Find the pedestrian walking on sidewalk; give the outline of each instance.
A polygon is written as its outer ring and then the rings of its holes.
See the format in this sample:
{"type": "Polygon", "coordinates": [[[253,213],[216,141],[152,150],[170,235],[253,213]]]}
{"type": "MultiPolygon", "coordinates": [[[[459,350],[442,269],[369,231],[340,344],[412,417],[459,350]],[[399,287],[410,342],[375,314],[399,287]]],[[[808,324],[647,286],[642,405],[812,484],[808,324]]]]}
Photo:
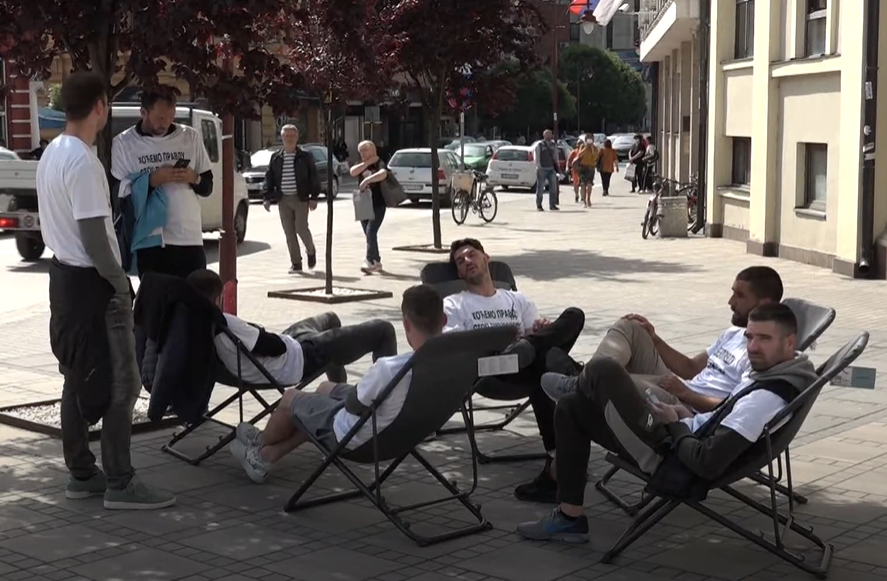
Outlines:
{"type": "Polygon", "coordinates": [[[592,204],[592,192],[594,184],[595,173],[598,162],[599,153],[600,151],[594,144],[592,135],[586,135],[585,141],[579,144],[577,159],[579,166],[580,191],[583,207],[590,208],[592,204]]]}
{"type": "Polygon", "coordinates": [[[536,143],[534,154],[537,168],[536,201],[537,211],[545,211],[542,205],[543,197],[543,190],[547,183],[549,195],[549,209],[555,211],[559,210],[558,204],[559,188],[557,172],[558,162],[558,147],[551,130],[544,130],[543,139],[536,143]]]}
{"type": "Polygon", "coordinates": [[[618,164],[618,157],[617,152],[613,149],[611,140],[608,139],[603,142],[603,147],[600,151],[598,163],[600,172],[603,190],[603,196],[608,196],[612,174],[619,171],[618,164]]]}
{"type": "Polygon", "coordinates": [[[50,343],[64,377],[61,405],[61,425],[64,460],[70,473],[65,497],[75,500],[103,494],[105,509],[156,509],[174,505],[176,498],[167,492],[148,488],[134,475],[130,452],[132,413],[141,384],[136,360],[131,285],[121,265],[121,255],[113,224],[109,184],[105,170],[92,149],[97,136],[107,124],[109,105],[104,80],[92,72],[76,72],[65,80],[60,91],[66,117],[66,130],[48,145],[38,165],[37,184],[41,234],[54,255],[49,271],[50,343]],[[88,427],[102,420],[101,439],[102,471],[96,467],[96,458],[90,450],[88,427]]]}
{"type": "Polygon", "coordinates": [[[641,134],[634,135],[634,143],[629,151],[628,158],[629,164],[633,166],[632,172],[634,177],[631,180],[632,187],[631,194],[637,191],[644,192],[643,175],[645,172],[646,165],[643,160],[646,150],[646,143],[641,134]]]}
{"type": "Polygon", "coordinates": [[[385,162],[380,159],[374,143],[370,141],[363,141],[357,146],[361,162],[351,168],[350,173],[352,177],[360,177],[359,190],[363,191],[370,190],[372,194],[372,204],[374,216],[373,220],[361,220],[361,225],[366,238],[366,259],[361,269],[366,275],[383,271],[378,242],[378,234],[386,213],[386,204],[382,189],[382,182],[386,179],[388,174],[385,162]]]}
{"type": "Polygon", "coordinates": [[[303,266],[299,238],[305,247],[308,270],[316,267],[316,250],[309,224],[309,213],[317,208],[317,202],[321,189],[319,175],[313,156],[308,152],[298,147],[299,131],[295,125],[288,124],[282,127],[281,132],[283,148],[272,155],[266,172],[263,190],[264,208],[270,212],[271,202],[277,202],[279,215],[284,232],[290,260],[290,274],[302,272],[303,266]]]}
{"type": "Polygon", "coordinates": [[[579,189],[580,183],[578,157],[578,149],[573,149],[570,154],[567,161],[567,169],[570,173],[572,183],[575,197],[575,202],[578,204],[580,200],[579,189]]]}

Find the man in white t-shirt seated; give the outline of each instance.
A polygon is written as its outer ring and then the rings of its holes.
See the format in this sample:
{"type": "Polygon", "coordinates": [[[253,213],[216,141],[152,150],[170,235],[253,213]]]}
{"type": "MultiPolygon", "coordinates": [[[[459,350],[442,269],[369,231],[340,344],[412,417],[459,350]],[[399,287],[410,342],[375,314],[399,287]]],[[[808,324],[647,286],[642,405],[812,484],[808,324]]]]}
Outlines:
{"type": "MultiPolygon", "coordinates": [[[[711,411],[739,385],[751,368],[747,352],[745,331],[750,311],[761,305],[781,302],[783,294],[783,284],[779,275],[774,269],[764,266],[754,266],[745,269],[736,276],[728,303],[732,312],[732,324],[707,350],[692,357],[681,354],[657,335],[652,324],[640,315],[627,315],[609,329],[592,359],[606,357],[615,360],[630,373],[640,391],[650,389],[665,403],[682,403],[699,412],[711,411]]],[[[556,467],[549,461],[535,480],[517,488],[516,495],[519,499],[531,502],[552,503],[557,496],[556,467]]],[[[542,377],[542,387],[552,398],[575,391],[578,385],[578,376],[549,373],[542,377]]]]}
{"type": "Polygon", "coordinates": [[[555,440],[553,427],[554,405],[540,388],[541,375],[547,371],[562,371],[566,373],[577,373],[582,368],[567,355],[584,328],[585,316],[581,309],[570,307],[552,322],[541,317],[534,303],[524,293],[496,288],[489,271],[490,257],[477,239],[467,238],[454,241],[450,248],[450,260],[455,266],[460,277],[467,285],[467,290],[444,298],[444,309],[448,320],[446,330],[466,330],[495,326],[514,326],[519,339],[504,352],[518,355],[520,371],[516,374],[497,377],[499,381],[528,387],[530,400],[545,449],[552,454],[555,448],[555,440]]]}
{"type": "MultiPolygon", "coordinates": [[[[296,428],[293,416],[330,451],[334,450],[356,424],[360,416],[384,390],[412,356],[412,352],[378,359],[354,387],[343,383],[324,382],[314,394],[293,389],[286,391],[279,405],[273,413],[264,431],[246,423],[239,424],[236,437],[230,448],[233,456],[240,462],[250,479],[257,483],[265,482],[271,466],[308,439],[307,435],[296,428]]],[[[441,296],[431,287],[424,284],[407,289],[403,295],[402,305],[403,325],[407,340],[413,350],[417,350],[429,339],[441,333],[446,321],[441,296]]],[[[376,410],[376,429],[378,434],[390,426],[401,411],[409,390],[412,374],[408,372],[376,410]]],[[[355,449],[372,438],[373,430],[372,422],[366,422],[346,445],[347,449],[355,449]]]]}
{"type": "MultiPolygon", "coordinates": [[[[664,482],[696,482],[703,485],[724,475],[733,463],[760,438],[765,426],[793,399],[816,380],[814,366],[804,355],[796,354],[797,322],[791,308],[771,301],[756,308],[748,316],[748,324],[742,335],[746,338],[750,371],[716,410],[699,413],[682,403],[672,404],[660,402],[652,392],[640,392],[622,363],[608,357],[594,357],[580,374],[578,391],[552,394],[559,398],[556,415],[558,446],[558,507],[541,520],[518,525],[518,533],[528,539],[583,543],[588,541],[588,522],[584,514],[584,495],[591,440],[610,451],[631,456],[644,472],[660,476],[664,482]],[[677,457],[677,463],[661,464],[664,454],[677,457]]],[[[688,494],[690,488],[672,493],[688,494]]]]}
{"type": "MultiPolygon", "coordinates": [[[[293,386],[325,369],[330,381],[345,382],[345,367],[371,352],[374,360],[395,355],[397,351],[396,333],[391,323],[381,320],[371,320],[360,324],[343,327],[334,313],[327,313],[298,322],[278,335],[225,312],[228,327],[268,372],[283,386],[293,386]]],[[[222,282],[218,274],[209,270],[198,270],[187,277],[187,282],[202,295],[221,308],[222,282]]],[[[220,333],[214,339],[217,356],[229,372],[236,377],[238,373],[238,349],[227,335],[220,333]]],[[[244,355],[240,354],[240,376],[247,384],[262,385],[270,382],[244,355]]]]}

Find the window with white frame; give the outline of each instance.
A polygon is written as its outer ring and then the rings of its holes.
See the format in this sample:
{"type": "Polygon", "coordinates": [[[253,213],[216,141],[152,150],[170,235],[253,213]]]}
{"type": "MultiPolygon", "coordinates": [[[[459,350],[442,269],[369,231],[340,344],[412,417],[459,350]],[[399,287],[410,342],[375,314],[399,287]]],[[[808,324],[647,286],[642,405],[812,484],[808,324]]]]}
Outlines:
{"type": "Polygon", "coordinates": [[[748,58],[754,56],[754,24],[755,0],[736,0],[734,58],[739,59],[748,58]]]}
{"type": "Polygon", "coordinates": [[[827,25],[827,6],[828,0],[806,0],[805,29],[805,56],[818,56],[826,53],[826,40],[828,32],[827,25]]]}
{"type": "Polygon", "coordinates": [[[744,138],[734,137],[732,140],[732,161],[731,184],[732,186],[748,187],[751,179],[751,138],[744,138]]]}
{"type": "Polygon", "coordinates": [[[826,144],[820,144],[806,143],[804,147],[804,161],[805,165],[804,172],[805,179],[804,184],[804,207],[820,211],[825,211],[827,202],[827,182],[828,148],[826,144]]]}
{"type": "MultiPolygon", "coordinates": [[[[7,121],[6,98],[0,98],[0,144],[5,143],[8,148],[11,140],[9,135],[7,135],[8,119],[7,121]]],[[[5,84],[6,79],[5,62],[1,57],[0,59],[0,85],[5,84]]]]}

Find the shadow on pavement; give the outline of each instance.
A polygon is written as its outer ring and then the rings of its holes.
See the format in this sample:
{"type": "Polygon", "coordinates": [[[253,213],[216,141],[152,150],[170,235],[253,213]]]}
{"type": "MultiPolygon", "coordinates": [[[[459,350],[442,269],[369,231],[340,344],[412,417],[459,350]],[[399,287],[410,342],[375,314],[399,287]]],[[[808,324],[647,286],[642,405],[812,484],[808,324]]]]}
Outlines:
{"type": "MultiPolygon", "coordinates": [[[[246,240],[238,246],[237,256],[240,257],[251,255],[270,249],[270,245],[264,242],[246,240]]],[[[204,240],[204,247],[208,264],[218,262],[219,258],[220,240],[204,240]]]]}
{"type": "Polygon", "coordinates": [[[606,280],[619,278],[624,282],[631,282],[618,275],[641,273],[680,273],[693,271],[694,267],[684,264],[611,256],[581,249],[567,249],[563,250],[538,250],[519,255],[507,256],[493,255],[492,259],[507,262],[518,279],[525,277],[535,281],[553,281],[568,278],[579,278],[588,277],[606,280]]]}
{"type": "Polygon", "coordinates": [[[7,271],[18,273],[48,273],[51,262],[51,257],[47,251],[44,257],[35,262],[29,262],[21,261],[7,267],[7,271]]]}

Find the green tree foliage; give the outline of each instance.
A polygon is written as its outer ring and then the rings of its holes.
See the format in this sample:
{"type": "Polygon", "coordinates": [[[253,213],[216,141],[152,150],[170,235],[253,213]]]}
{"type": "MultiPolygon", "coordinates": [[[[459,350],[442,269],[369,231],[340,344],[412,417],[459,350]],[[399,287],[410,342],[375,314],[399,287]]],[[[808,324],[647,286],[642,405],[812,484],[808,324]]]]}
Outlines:
{"type": "MultiPolygon", "coordinates": [[[[503,133],[529,135],[551,128],[553,121],[552,112],[552,79],[551,70],[546,67],[536,67],[521,73],[516,63],[508,63],[501,66],[502,71],[497,73],[497,77],[510,80],[509,86],[503,86],[501,90],[511,92],[510,100],[511,106],[501,112],[493,118],[488,117],[486,123],[497,125],[503,133]]],[[[570,92],[566,83],[558,81],[558,111],[559,119],[568,119],[576,116],[576,99],[570,92]]]]}
{"type": "Polygon", "coordinates": [[[587,44],[572,44],[560,52],[559,79],[566,84],[572,94],[580,97],[575,106],[580,114],[584,128],[595,127],[600,120],[605,119],[608,123],[623,124],[635,124],[642,120],[646,112],[646,96],[644,83],[640,74],[614,53],[587,44]]]}

